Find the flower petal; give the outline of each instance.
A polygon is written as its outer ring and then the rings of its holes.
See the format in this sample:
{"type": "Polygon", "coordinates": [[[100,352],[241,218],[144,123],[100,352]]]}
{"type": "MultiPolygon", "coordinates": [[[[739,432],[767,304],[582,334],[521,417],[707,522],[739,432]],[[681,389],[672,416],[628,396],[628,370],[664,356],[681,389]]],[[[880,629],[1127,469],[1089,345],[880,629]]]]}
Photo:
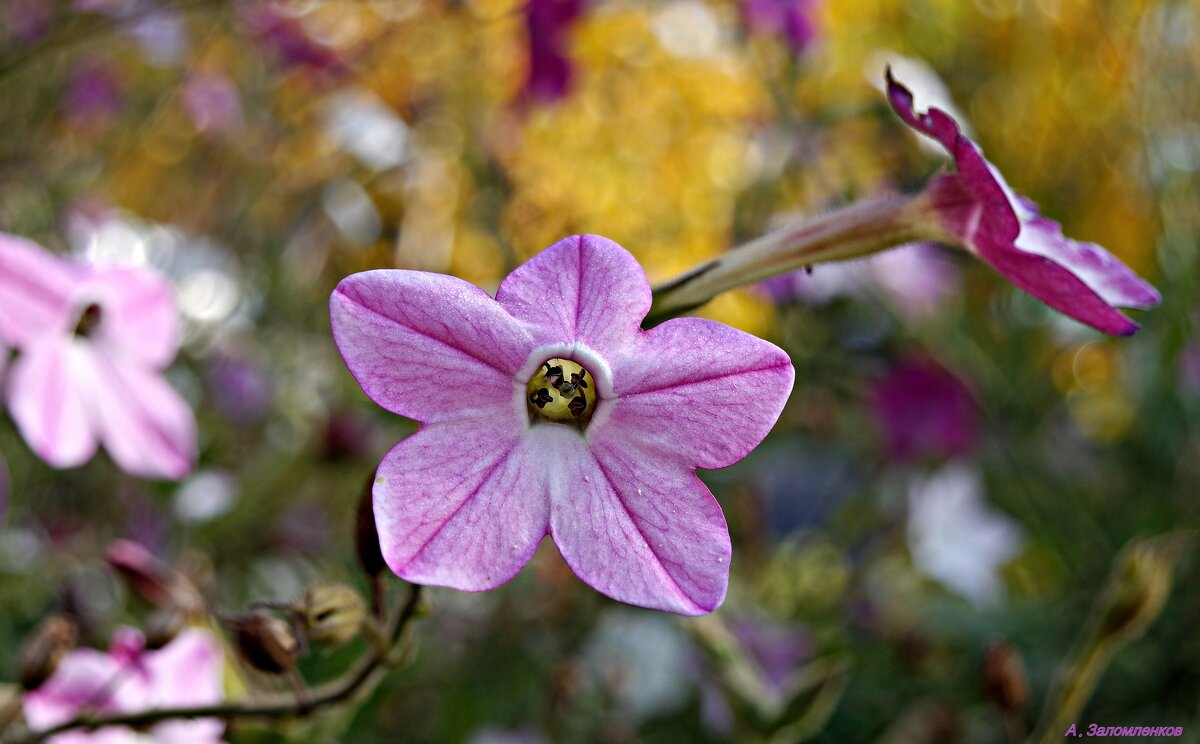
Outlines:
{"type": "Polygon", "coordinates": [[[47,333],[69,331],[71,294],[77,281],[77,276],[73,266],[31,241],[0,232],[0,339],[11,345],[20,347],[47,333]]]}
{"type": "Polygon", "coordinates": [[[197,438],[194,414],[182,397],[155,371],[143,368],[135,361],[117,357],[102,349],[91,349],[95,381],[95,394],[91,406],[94,426],[109,453],[121,469],[133,475],[150,478],[181,479],[193,469],[197,455],[197,438]]]}
{"type": "Polygon", "coordinates": [[[667,462],[615,438],[584,441],[571,437],[559,437],[559,452],[550,460],[551,534],[567,563],[582,581],[618,601],[688,615],[707,614],[722,603],[728,584],[731,544],[724,516],[714,497],[692,471],[667,462]]]}
{"type": "Polygon", "coordinates": [[[1113,306],[1146,309],[1161,303],[1161,293],[1102,247],[1094,243],[1075,241],[1064,236],[1058,223],[1041,216],[1037,216],[1024,222],[1015,246],[1020,250],[1045,257],[1069,270],[1107,303],[1113,306]]]}
{"type": "Polygon", "coordinates": [[[497,289],[497,301],[513,315],[529,324],[539,344],[582,342],[602,355],[612,354],[634,339],[651,304],[651,290],[643,270],[630,253],[613,241],[594,235],[577,235],[559,241],[514,270],[497,289]]]}
{"type": "Polygon", "coordinates": [[[911,92],[892,78],[889,70],[887,79],[889,100],[897,113],[907,124],[940,142],[955,161],[956,173],[937,176],[926,190],[941,219],[945,230],[1011,282],[1058,311],[1108,334],[1129,335],[1140,326],[1111,306],[1144,307],[1156,305],[1160,298],[1156,290],[1101,247],[1072,241],[1062,236],[1058,225],[1037,215],[1035,204],[1013,192],[997,169],[985,159],[977,146],[961,133],[956,121],[935,107],[922,114],[915,113],[911,92]]]}
{"type": "Polygon", "coordinates": [[[670,457],[689,467],[722,468],[742,459],[766,436],[778,418],[793,386],[795,371],[786,353],[771,343],[716,322],[698,318],[678,318],[661,324],[644,333],[612,363],[614,391],[618,397],[610,418],[597,426],[621,431],[623,436],[662,457],[670,457]]]}
{"type": "Polygon", "coordinates": [[[162,276],[145,268],[106,266],[93,268],[76,291],[76,307],[92,300],[101,305],[102,319],[92,339],[97,344],[120,351],[121,355],[137,359],[157,369],[165,368],[175,358],[180,342],[180,326],[171,285],[162,276]]]}
{"type": "Polygon", "coordinates": [[[88,400],[94,383],[89,351],[84,343],[70,338],[49,337],[26,346],[12,368],[8,386],[8,406],[12,416],[26,441],[38,456],[53,467],[66,468],[81,465],[94,455],[98,443],[89,418],[88,400]]]}
{"type": "Polygon", "coordinates": [[[481,289],[454,277],[416,271],[378,270],[355,274],[342,280],[330,298],[331,318],[335,342],[350,371],[369,398],[389,411],[427,423],[459,416],[474,410],[512,405],[514,375],[523,367],[533,346],[529,333],[481,289]]]}
{"type": "Polygon", "coordinates": [[[397,575],[409,581],[475,591],[491,589],[510,580],[529,561],[547,530],[549,508],[544,486],[547,454],[539,451],[537,436],[525,436],[511,420],[484,417],[428,425],[393,448],[379,467],[372,495],[383,557],[397,575]]]}
{"type": "MultiPolygon", "coordinates": [[[[151,707],[173,707],[206,705],[216,703],[223,699],[223,655],[221,645],[209,631],[197,628],[192,628],[184,631],[166,646],[143,657],[143,663],[152,681],[149,703],[151,707]]],[[[221,741],[224,724],[220,719],[172,720],[153,727],[153,738],[156,744],[213,744],[221,741]]]]}

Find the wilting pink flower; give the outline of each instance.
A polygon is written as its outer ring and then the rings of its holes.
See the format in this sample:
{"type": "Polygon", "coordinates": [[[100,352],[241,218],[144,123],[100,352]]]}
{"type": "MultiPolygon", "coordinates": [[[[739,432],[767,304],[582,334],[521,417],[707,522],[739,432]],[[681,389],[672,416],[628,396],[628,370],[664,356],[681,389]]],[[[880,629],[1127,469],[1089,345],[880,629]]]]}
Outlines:
{"type": "MultiPolygon", "coordinates": [[[[68,651],[53,675],[42,686],[26,695],[23,702],[26,721],[33,730],[43,730],[66,721],[85,711],[100,715],[138,712],[149,709],[213,704],[222,700],[223,655],[220,644],[208,631],[194,628],[184,631],[159,651],[146,651],[141,633],[131,628],[119,628],[108,653],[86,648],[68,651]]],[[[125,727],[109,727],[90,732],[81,730],[66,732],[47,739],[50,744],[209,744],[222,741],[223,722],[217,719],[166,721],[141,732],[125,727]]]]}
{"type": "Polygon", "coordinates": [[[967,454],[976,446],[979,436],[978,411],[975,397],[965,383],[950,371],[933,361],[922,357],[911,357],[899,361],[874,382],[869,393],[870,408],[886,440],[889,455],[896,460],[911,460],[925,458],[946,458],[967,454]]]}
{"type": "Polygon", "coordinates": [[[391,450],[378,469],[373,502],[384,558],[395,573],[411,581],[480,592],[511,580],[549,533],[574,572],[591,586],[619,601],[686,614],[708,613],[722,602],[728,583],[730,540],[721,508],[693,470],[724,467],[744,457],[769,432],[790,392],[795,373],[786,354],[771,344],[713,321],[682,317],[643,332],[639,326],[652,301],[644,271],[623,247],[598,236],[576,236],[560,241],[515,270],[500,286],[495,299],[458,278],[414,271],[371,271],[344,278],[330,298],[334,338],[351,372],[371,399],[394,413],[421,421],[423,428],[391,450]]]}
{"type": "Polygon", "coordinates": [[[528,40],[529,66],[523,94],[531,99],[541,101],[553,101],[563,98],[569,91],[574,75],[574,69],[567,55],[570,30],[582,13],[585,0],[529,0],[526,5],[525,17],[528,40]]]}
{"type": "Polygon", "coordinates": [[[1007,279],[1051,307],[1087,325],[1110,334],[1129,335],[1140,326],[1115,308],[1122,307],[1145,309],[1157,305],[1162,297],[1154,288],[1099,245],[1074,241],[1062,235],[1060,225],[1039,215],[1037,204],[1013,192],[997,169],[984,158],[979,148],[962,134],[955,120],[936,107],[921,115],[914,111],[911,92],[892,78],[889,71],[887,79],[890,104],[907,124],[938,141],[955,160],[956,172],[939,174],[924,191],[936,214],[938,231],[946,241],[961,244],[1007,279]]]}
{"type": "Polygon", "coordinates": [[[0,233],[0,340],[19,349],[7,382],[7,405],[25,440],[40,457],[54,467],[74,467],[91,459],[100,441],[123,470],[144,477],[181,478],[191,470],[196,454],[195,420],[187,403],[163,380],[162,371],[173,359],[179,346],[179,326],[169,283],[145,268],[90,265],[60,259],[28,240],[0,233]]]}
{"type": "Polygon", "coordinates": [[[817,0],[742,0],[741,9],[745,24],[750,31],[757,34],[775,36],[781,38],[793,53],[798,54],[805,50],[815,35],[813,16],[816,10],[817,0]]]}

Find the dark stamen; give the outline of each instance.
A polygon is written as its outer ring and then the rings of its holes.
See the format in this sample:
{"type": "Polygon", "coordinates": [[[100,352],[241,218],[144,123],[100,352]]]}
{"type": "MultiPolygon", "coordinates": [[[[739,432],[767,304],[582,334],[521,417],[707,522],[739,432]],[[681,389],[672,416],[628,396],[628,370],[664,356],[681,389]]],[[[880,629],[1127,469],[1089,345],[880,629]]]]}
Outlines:
{"type": "Polygon", "coordinates": [[[573,415],[577,417],[581,416],[584,412],[586,408],[586,400],[582,394],[569,401],[568,408],[573,415]]]}
{"type": "Polygon", "coordinates": [[[90,336],[98,326],[101,320],[101,309],[99,305],[95,303],[91,303],[85,307],[81,315],[74,331],[74,335],[86,338],[90,336]]]}
{"type": "Polygon", "coordinates": [[[545,405],[552,402],[552,398],[547,388],[540,388],[530,396],[530,401],[541,409],[545,407],[545,405]]]}

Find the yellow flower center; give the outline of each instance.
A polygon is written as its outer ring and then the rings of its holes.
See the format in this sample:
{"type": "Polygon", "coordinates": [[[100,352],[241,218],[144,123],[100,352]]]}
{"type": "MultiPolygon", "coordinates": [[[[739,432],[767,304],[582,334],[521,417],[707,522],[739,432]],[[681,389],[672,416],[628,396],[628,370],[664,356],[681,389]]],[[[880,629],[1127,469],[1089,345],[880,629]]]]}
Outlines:
{"type": "Polygon", "coordinates": [[[596,402],[596,386],[592,375],[576,362],[567,359],[553,358],[543,363],[530,380],[527,387],[527,404],[532,422],[545,421],[585,425],[591,416],[596,402]]]}

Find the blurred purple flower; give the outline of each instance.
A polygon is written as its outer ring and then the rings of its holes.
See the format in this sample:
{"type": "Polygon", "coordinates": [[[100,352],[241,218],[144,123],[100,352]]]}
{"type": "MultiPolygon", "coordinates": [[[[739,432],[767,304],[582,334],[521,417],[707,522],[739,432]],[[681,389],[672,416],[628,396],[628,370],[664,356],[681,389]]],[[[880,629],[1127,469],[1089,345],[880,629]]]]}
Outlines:
{"type": "Polygon", "coordinates": [[[811,637],[799,626],[783,624],[748,616],[730,622],[730,629],[763,674],[763,679],[775,693],[782,694],[785,688],[801,665],[813,656],[814,646],[811,637]]]}
{"type": "Polygon", "coordinates": [[[528,38],[528,71],[523,91],[524,97],[536,101],[555,101],[567,96],[574,78],[574,68],[567,54],[571,30],[582,14],[586,0],[528,0],[525,7],[525,19],[528,38]]]}
{"type": "Polygon", "coordinates": [[[687,614],[706,614],[722,602],[728,584],[730,547],[728,529],[718,503],[694,473],[695,467],[720,468],[742,459],[770,431],[791,390],[795,372],[786,354],[769,342],[699,317],[674,319],[645,332],[639,326],[652,301],[644,271],[624,248],[599,236],[574,236],[556,243],[508,275],[495,298],[455,277],[412,271],[369,271],[344,278],[330,298],[334,338],[348,367],[370,399],[394,413],[423,422],[423,428],[391,450],[379,467],[373,493],[383,556],[394,572],[408,580],[479,592],[511,580],[549,533],[576,574],[594,588],[622,602],[687,614]]]}
{"type": "Polygon", "coordinates": [[[941,109],[933,108],[921,115],[914,111],[912,93],[893,79],[889,70],[887,77],[889,102],[905,123],[939,142],[955,160],[956,172],[935,176],[924,192],[933,212],[937,230],[945,242],[962,245],[1018,287],[1071,318],[1106,333],[1129,336],[1140,326],[1114,308],[1125,307],[1146,309],[1162,301],[1159,292],[1099,245],[1073,241],[1062,235],[1060,225],[1039,215],[1037,204],[1013,192],[997,169],[984,158],[979,148],[962,134],[956,122],[941,109]]]}
{"type": "Polygon", "coordinates": [[[0,39],[12,39],[24,44],[35,42],[45,34],[49,27],[52,7],[44,0],[11,0],[2,13],[4,31],[0,39]]]}
{"type": "MultiPolygon", "coordinates": [[[[43,730],[68,720],[85,711],[103,714],[132,713],[154,708],[213,704],[223,699],[223,655],[219,641],[208,631],[196,628],[185,630],[170,643],[157,651],[146,651],[142,634],[131,628],[119,628],[108,653],[86,648],[73,650],[67,653],[52,676],[42,686],[26,695],[23,702],[25,719],[33,730],[43,730]]],[[[222,741],[224,723],[217,719],[167,721],[140,732],[124,727],[108,727],[93,732],[78,730],[57,735],[47,740],[49,744],[211,744],[222,741]]]]}
{"type": "Polygon", "coordinates": [[[182,93],[183,101],[189,117],[198,131],[202,133],[219,133],[237,126],[241,121],[242,109],[236,88],[227,76],[219,73],[201,73],[191,76],[184,85],[182,93]]]}
{"type": "Polygon", "coordinates": [[[868,395],[870,410],[886,441],[889,457],[899,461],[909,461],[927,458],[943,459],[966,454],[974,450],[979,440],[979,425],[976,399],[968,386],[956,375],[930,359],[917,356],[910,356],[897,362],[873,383],[868,395]]]}
{"type": "Polygon", "coordinates": [[[246,425],[259,421],[269,410],[274,394],[274,389],[270,379],[258,363],[249,358],[232,353],[218,353],[209,363],[206,369],[206,385],[215,408],[232,423],[246,425]]]}
{"type": "Polygon", "coordinates": [[[246,4],[241,15],[243,21],[260,42],[278,56],[285,66],[302,68],[317,72],[335,72],[343,69],[343,62],[337,52],[311,38],[299,22],[282,14],[268,3],[246,4]]]}
{"type": "Polygon", "coordinates": [[[91,458],[101,441],[120,468],[137,476],[178,479],[190,472],[196,457],[195,420],[186,402],[163,380],[162,371],[176,357],[180,332],[170,284],[146,268],[105,266],[62,260],[31,241],[0,233],[0,339],[20,350],[7,384],[7,403],[12,416],[30,447],[48,464],[61,468],[79,466],[91,458]]]}
{"type": "Polygon", "coordinates": [[[106,123],[120,111],[122,96],[119,84],[115,74],[110,68],[96,62],[86,62],[76,67],[70,75],[62,104],[65,116],[72,126],[83,128],[101,126],[106,123]]]}
{"type": "Polygon", "coordinates": [[[960,462],[947,465],[931,476],[915,481],[909,488],[908,543],[916,568],[979,605],[989,604],[999,598],[1002,589],[998,569],[1017,554],[1023,541],[1021,530],[1010,518],[990,508],[985,501],[982,478],[976,469],[960,462]]]}
{"type": "Polygon", "coordinates": [[[766,36],[776,36],[784,41],[793,54],[799,55],[808,47],[815,35],[815,26],[813,20],[819,0],[743,0],[741,4],[741,12],[745,24],[751,33],[766,36]]]}

